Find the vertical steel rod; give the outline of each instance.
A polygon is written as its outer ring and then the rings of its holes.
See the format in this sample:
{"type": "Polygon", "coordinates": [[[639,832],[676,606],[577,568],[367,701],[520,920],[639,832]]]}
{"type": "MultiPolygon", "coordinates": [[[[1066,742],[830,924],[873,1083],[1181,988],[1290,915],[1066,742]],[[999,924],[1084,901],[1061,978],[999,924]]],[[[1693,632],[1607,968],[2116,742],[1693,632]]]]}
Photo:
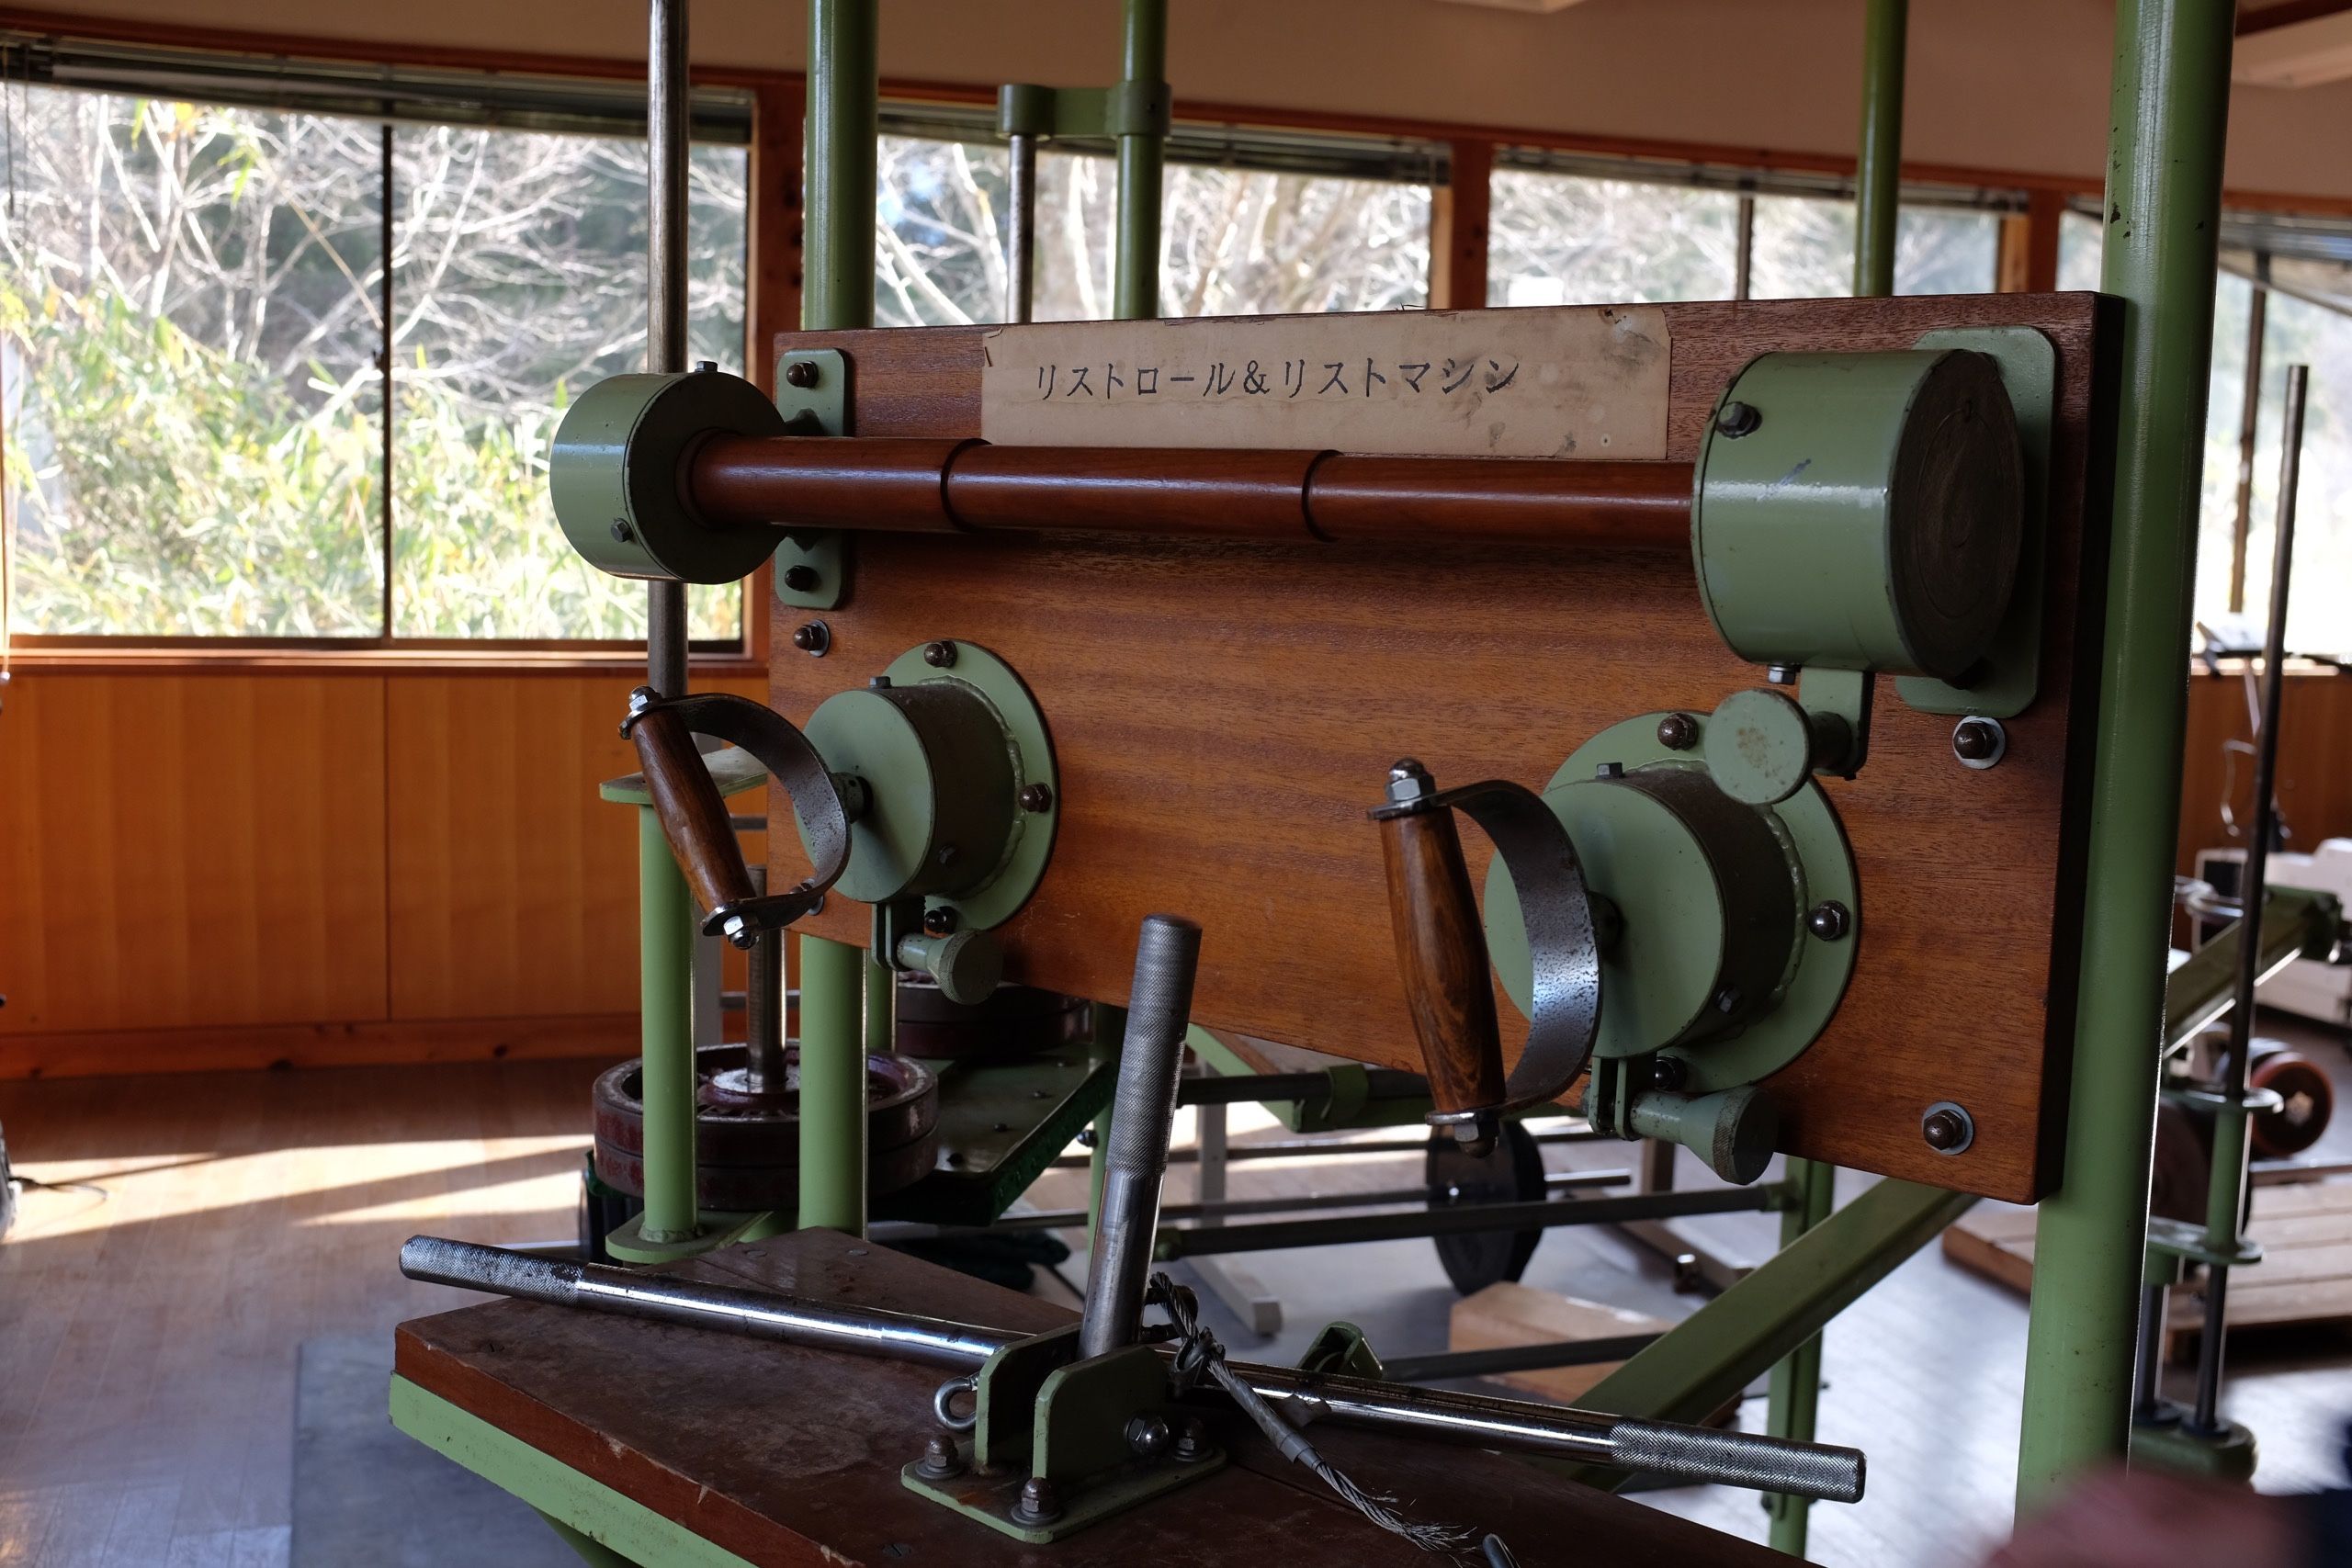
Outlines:
{"type": "MultiPolygon", "coordinates": [[[[640,1034],[645,1203],[639,1234],[650,1242],[690,1241],[699,1231],[696,1194],[696,1078],[693,1035],[694,911],[684,879],[651,811],[640,811],[640,1034]]],[[[650,0],[649,12],[648,107],[649,203],[647,370],[656,374],[683,371],[686,354],[685,243],[688,78],[688,0],[650,0]]],[[[664,696],[683,695],[688,684],[685,585],[658,581],[648,585],[648,683],[664,696]]]]}
{"type": "Polygon", "coordinates": [[[1034,308],[1034,245],[1035,202],[1036,138],[1029,133],[1013,133],[1009,139],[1009,226],[1007,248],[1007,283],[1006,321],[1017,323],[1032,321],[1034,308]]]}
{"type": "MultiPolygon", "coordinates": [[[[1157,132],[1130,132],[1118,137],[1117,171],[1117,231],[1114,283],[1114,316],[1124,320],[1155,318],[1159,312],[1159,289],[1160,266],[1164,137],[1157,132]]],[[[1167,0],[1124,0],[1122,82],[1131,89],[1140,85],[1159,85],[1165,80],[1167,0]]]]}
{"type": "MultiPolygon", "coordinates": [[[[877,0],[810,0],[808,96],[803,326],[813,329],[862,329],[873,324],[876,164],[877,0]]],[[[859,949],[806,934],[800,938],[800,1225],[862,1235],[866,1218],[865,960],[859,949]]],[[[886,995],[881,1012],[887,1031],[891,1009],[886,995]]]]}
{"type": "Polygon", "coordinates": [[[1178,917],[1153,914],[1143,920],[1127,1016],[1080,1337],[1080,1355],[1090,1359],[1134,1343],[1140,1325],[1145,1287],[1151,1264],[1201,937],[1199,926],[1178,917]]]}
{"type": "Polygon", "coordinates": [[[780,1091],[787,1080],[785,1053],[786,1032],[785,955],[786,933],[775,930],[762,932],[749,954],[746,1002],[746,1088],[758,1092],[780,1091]]]}
{"type": "Polygon", "coordinates": [[[2093,777],[2087,815],[2090,835],[2067,1130],[2059,1190],[2041,1206],[2018,1472],[2019,1505],[2030,1510],[2086,1469],[2126,1457],[2144,1248],[2186,715],[2186,678],[2216,267],[2216,244],[2235,7],[2232,0],[2119,0],[2102,289],[2122,299],[2120,390],[2093,777]]]}
{"type": "Polygon", "coordinates": [[[2267,253],[2256,252],[2254,260],[2254,278],[2250,281],[2238,450],[2239,461],[2234,503],[2228,609],[2233,615],[2244,611],[2246,559],[2252,523],[2253,491],[2267,332],[2267,308],[2270,259],[2267,253]]]}
{"type": "Polygon", "coordinates": [[[1752,274],[1756,199],[1753,192],[1742,192],[1737,199],[1736,217],[1736,248],[1733,296],[1734,300],[1745,301],[1752,298],[1752,274]]]}
{"type": "Polygon", "coordinates": [[[1857,183],[1856,243],[1853,293],[1859,297],[1886,297],[1894,293],[1907,29],[1907,0],[1868,0],[1865,28],[1860,133],[1857,183]]]}
{"type": "MultiPolygon", "coordinates": [[[[2230,1102],[2218,1110],[2206,1226],[2209,1243],[2235,1242],[2244,1208],[2248,1153],[2246,1092],[2262,946],[2258,939],[2267,891],[2267,861],[2277,825],[2275,790],[2283,696],[2287,626],[2309,367],[2298,364],[2287,372],[2279,490],[2265,650],[2261,732],[2256,741],[2252,825],[2238,891],[2243,915],[2227,1055],[2219,1087],[2230,1102]]],[[[2192,1424],[2197,1431],[2210,1433],[2219,1430],[2218,1404],[2225,1355],[2226,1301],[2231,1271],[2227,1265],[2209,1265],[2192,1424]]]]}

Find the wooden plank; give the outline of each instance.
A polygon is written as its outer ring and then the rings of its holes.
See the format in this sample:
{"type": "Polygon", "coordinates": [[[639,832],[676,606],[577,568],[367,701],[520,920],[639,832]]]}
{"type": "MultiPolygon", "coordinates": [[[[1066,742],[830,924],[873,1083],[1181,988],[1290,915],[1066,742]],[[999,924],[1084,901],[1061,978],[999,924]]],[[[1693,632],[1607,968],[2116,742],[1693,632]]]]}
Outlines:
{"type": "MultiPolygon", "coordinates": [[[[1125,998],[1135,927],[1145,912],[1174,908],[1205,922],[1196,1021],[1373,1062],[1419,1066],[1396,972],[1377,835],[1364,818],[1395,757],[1420,756],[1446,784],[1499,776],[1539,786],[1579,742],[1617,719],[1672,706],[1704,710],[1759,675],[1726,652],[1697,604],[1689,562],[1682,558],[1007,536],[858,538],[849,599],[831,614],[831,656],[775,658],[772,702],[794,719],[930,638],[963,637],[1004,656],[1032,686],[1050,723],[1062,779],[1058,847],[1040,892],[1001,931],[1015,978],[1102,999],[1125,998]]],[[[2081,829],[2068,815],[2076,598],[2094,355],[2094,296],[2011,296],[1667,306],[1673,349],[1668,457],[1686,462],[1724,379],[1760,351],[1903,348],[1931,328],[2005,324],[2038,327],[2057,347],[2061,384],[2041,696],[2010,726],[2008,759],[1989,772],[1961,770],[1950,753],[1951,718],[1915,713],[1885,692],[1863,775],[1826,788],[1851,838],[1866,893],[1854,983],[1829,1032],[1777,1079],[1787,1150],[1875,1171],[2026,1202],[2041,1195],[2060,1123],[2072,1010],[2081,829]],[[1965,1156],[1937,1156],[1919,1138],[1919,1112],[1941,1098],[1971,1108],[1978,1137],[1965,1156]]],[[[858,433],[965,436],[978,433],[979,333],[969,328],[803,335],[851,353],[858,433]]],[[[839,899],[810,923],[821,935],[863,943],[865,911],[839,899]]],[[[778,874],[799,874],[796,847],[778,844],[778,874]]]]}
{"type": "MultiPolygon", "coordinates": [[[[941,1371],[888,1359],[850,1358],[524,1303],[498,1302],[401,1325],[395,1369],[414,1382],[729,1551],[762,1564],[948,1562],[978,1568],[1037,1562],[1046,1555],[905,1492],[898,1472],[933,1429],[929,1400],[941,1371]]],[[[1169,1499],[1091,1528],[1051,1549],[1057,1568],[1151,1562],[1190,1568],[1287,1560],[1402,1567],[1429,1561],[1412,1546],[1374,1529],[1227,1416],[1216,1434],[1234,1445],[1236,1463],[1169,1499]]],[[[1315,1439],[1340,1467],[1376,1488],[1530,1545],[1573,1538],[1612,1563],[1764,1565],[1775,1560],[1764,1550],[1495,1456],[1319,1427],[1315,1439]]],[[[690,1275],[1035,1331],[1070,1321],[1066,1310],[827,1232],[808,1232],[726,1250],[684,1268],[690,1275]]]]}
{"type": "Polygon", "coordinates": [[[1491,182],[1495,142],[1485,139],[1455,138],[1448,142],[1448,181],[1431,188],[1430,306],[1434,309],[1477,310],[1487,305],[1489,276],[1491,182]]]}
{"type": "Polygon", "coordinates": [[[590,1014],[548,1014],[505,1018],[148,1029],[0,1036],[0,1080],[402,1064],[423,1065],[508,1060],[594,1058],[608,1062],[637,1052],[640,1021],[633,1010],[590,1014]]]}

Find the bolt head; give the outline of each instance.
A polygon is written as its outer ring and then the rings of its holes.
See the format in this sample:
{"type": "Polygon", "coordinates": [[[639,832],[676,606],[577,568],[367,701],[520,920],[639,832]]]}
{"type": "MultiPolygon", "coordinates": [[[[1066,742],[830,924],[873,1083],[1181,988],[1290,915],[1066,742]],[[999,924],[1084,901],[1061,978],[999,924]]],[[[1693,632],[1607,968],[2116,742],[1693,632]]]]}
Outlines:
{"type": "Polygon", "coordinates": [[[958,914],[953,908],[939,906],[926,908],[922,917],[922,928],[927,934],[944,935],[953,932],[958,926],[958,914]]]}
{"type": "Polygon", "coordinates": [[[1416,759],[1405,758],[1395,762],[1389,771],[1385,795],[1391,803],[1400,805],[1426,799],[1436,792],[1434,781],[1423,764],[1416,759]]]}
{"type": "Polygon", "coordinates": [[[1965,1112],[1954,1107],[1947,1106],[1932,1110],[1921,1122],[1922,1137],[1929,1147],[1940,1153],[1955,1153],[1965,1147],[1973,1139],[1973,1126],[1965,1112]]]}
{"type": "Polygon", "coordinates": [[[694,371],[698,374],[708,374],[717,372],[719,367],[715,360],[703,359],[696,362],[694,367],[694,371]]]}
{"type": "Polygon", "coordinates": [[[1766,680],[1769,684],[1782,686],[1797,684],[1801,672],[1801,668],[1793,665],[1775,663],[1766,667],[1766,680]]]}
{"type": "Polygon", "coordinates": [[[1042,813],[1050,809],[1054,803],[1054,792],[1048,784],[1039,782],[1024,786],[1018,798],[1018,803],[1023,811],[1033,814],[1042,813]]]}
{"type": "Polygon", "coordinates": [[[1954,756],[1967,765],[1981,768],[1989,767],[1999,761],[2006,751],[2006,730],[1996,719],[1971,717],[1962,721],[1954,729],[1951,741],[1954,756]]]}
{"type": "Polygon", "coordinates": [[[917,1466],[918,1473],[932,1479],[943,1479],[959,1473],[964,1468],[962,1458],[954,1442],[944,1435],[934,1435],[927,1442],[923,1457],[917,1466]]]}
{"type": "Polygon", "coordinates": [[[1760,413],[1753,405],[1735,400],[1724,402],[1718,410],[1715,416],[1715,430],[1727,438],[1737,439],[1754,432],[1760,424],[1760,413]]]}
{"type": "Polygon", "coordinates": [[[1623,777],[1625,770],[1622,762],[1614,761],[1604,761],[1598,764],[1595,769],[1595,777],[1599,780],[1615,780],[1623,777]]]}
{"type": "Polygon", "coordinates": [[[1016,1511],[1026,1519],[1035,1522],[1043,1522],[1058,1517],[1062,1511],[1057,1487],[1047,1477],[1033,1476],[1023,1483],[1016,1511]]]}
{"type": "Polygon", "coordinates": [[[878,691],[892,690],[894,684],[890,677],[884,675],[876,675],[869,678],[867,684],[868,690],[878,691]]]}
{"type": "Polygon", "coordinates": [[[634,536],[632,528],[627,521],[616,519],[610,526],[611,536],[617,542],[625,544],[630,542],[634,536]]]}
{"type": "Polygon", "coordinates": [[[1130,1420],[1125,1429],[1125,1436],[1131,1453],[1147,1462],[1156,1461],[1167,1453],[1171,1444],[1171,1434],[1169,1423],[1161,1416],[1155,1415],[1138,1415],[1130,1420]]]}
{"type": "Polygon", "coordinates": [[[1210,1450],[1204,1423],[1198,1416],[1185,1416],[1178,1423],[1171,1450],[1173,1457],[1180,1462],[1194,1462],[1208,1456],[1210,1450]]]}
{"type": "Polygon", "coordinates": [[[808,360],[797,360],[787,363],[785,372],[786,385],[804,389],[815,388],[821,378],[818,364],[808,360]]]}
{"type": "Polygon", "coordinates": [[[813,656],[821,657],[830,648],[830,629],[822,621],[814,621],[797,627],[792,635],[793,645],[797,649],[813,656]]]}
{"type": "Polygon", "coordinates": [[[786,569],[783,579],[785,586],[790,591],[797,592],[807,592],[814,591],[820,583],[820,575],[814,568],[804,564],[796,564],[786,569]]]}
{"type": "Polygon", "coordinates": [[[952,668],[957,661],[957,647],[953,641],[939,640],[926,644],[922,655],[926,664],[934,668],[952,668]]]}
{"type": "Polygon", "coordinates": [[[658,694],[650,685],[639,685],[631,691],[628,700],[628,710],[633,715],[642,713],[658,699],[658,694]]]}
{"type": "Polygon", "coordinates": [[[740,949],[749,949],[756,943],[758,934],[745,917],[737,915],[729,918],[722,925],[722,933],[731,944],[740,949]]]}
{"type": "Polygon", "coordinates": [[[1690,714],[1678,712],[1666,715],[1658,722],[1656,738],[1661,745],[1671,750],[1686,750],[1697,744],[1699,734],[1697,722],[1690,714]]]}
{"type": "Polygon", "coordinates": [[[1664,1091],[1672,1092],[1679,1090],[1688,1079],[1688,1066],[1682,1059],[1659,1055],[1653,1059],[1650,1075],[1653,1086],[1664,1091]]]}
{"type": "Polygon", "coordinates": [[[1713,1005],[1721,1013],[1728,1015],[1737,1010],[1744,999],[1741,992],[1735,987],[1726,986],[1719,990],[1713,999],[1713,1005]]]}
{"type": "Polygon", "coordinates": [[[1813,908],[1806,916],[1806,928],[1817,939],[1826,941],[1841,940],[1851,928],[1851,912],[1842,904],[1833,900],[1821,903],[1813,908]]]}

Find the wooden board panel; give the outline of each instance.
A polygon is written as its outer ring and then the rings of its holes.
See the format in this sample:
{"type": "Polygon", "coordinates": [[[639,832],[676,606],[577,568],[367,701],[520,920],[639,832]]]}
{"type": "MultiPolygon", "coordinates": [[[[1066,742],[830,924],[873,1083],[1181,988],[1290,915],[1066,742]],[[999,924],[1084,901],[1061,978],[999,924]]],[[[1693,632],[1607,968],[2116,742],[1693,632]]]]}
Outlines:
{"type": "MultiPolygon", "coordinates": [[[[906,1362],[857,1359],[530,1303],[501,1301],[401,1325],[395,1369],[416,1383],[730,1551],[760,1565],[934,1563],[973,1568],[1098,1568],[1147,1562],[1185,1568],[1286,1562],[1405,1567],[1430,1561],[1411,1545],[1376,1531],[1230,1416],[1218,1418],[1216,1437],[1234,1445],[1233,1465],[1158,1503],[1092,1527],[1047,1550],[1030,1548],[907,1493],[898,1472],[933,1430],[929,1397],[944,1373],[906,1362]]],[[[1550,1543],[1573,1539],[1594,1560],[1639,1568],[1682,1564],[1762,1565],[1780,1561],[1764,1549],[1490,1454],[1317,1426],[1314,1438],[1341,1469],[1414,1508],[1502,1533],[1531,1564],[1549,1561],[1550,1543]]],[[[727,1249],[683,1268],[695,1277],[1034,1331],[1069,1322],[1068,1310],[820,1230],[727,1249]]]]}
{"type": "MultiPolygon", "coordinates": [[[[2352,834],[2352,679],[2342,675],[2290,673],[2287,681],[2279,735],[2278,796],[2295,840],[2290,847],[2306,853],[2324,838],[2352,834]]],[[[2220,816],[2225,792],[2244,835],[2253,805],[2251,758],[2239,755],[2233,772],[2224,767],[2223,741],[2251,738],[2243,681],[2233,671],[2212,677],[2200,671],[2190,678],[2188,734],[2183,763],[2183,796],[2177,870],[2192,874],[2198,850],[2245,842],[2227,836],[2220,816]]]]}
{"type": "MultiPolygon", "coordinates": [[[[637,835],[629,811],[597,798],[600,781],[637,770],[636,753],[616,729],[636,676],[616,674],[392,681],[386,720],[390,866],[390,1016],[401,1021],[633,1012],[638,996],[637,835]]],[[[707,688],[759,695],[756,677],[707,682],[707,688]]]]}
{"type": "Polygon", "coordinates": [[[382,1020],[386,1004],[382,680],[373,675],[225,679],[198,675],[32,675],[12,683],[0,750],[0,1033],[382,1020]]]}
{"type": "MultiPolygon", "coordinates": [[[[1063,783],[1059,844],[1040,892],[1004,930],[1014,976],[1096,998],[1124,998],[1139,917],[1165,908],[1206,925],[1195,1011],[1200,1021],[1370,1061],[1419,1066],[1397,979],[1376,832],[1364,818],[1395,757],[1418,755],[1448,784],[1499,776],[1539,786],[1581,740],[1620,717],[1673,706],[1702,710],[1759,677],[1715,638],[1683,557],[1004,536],[859,537],[848,601],[831,614],[832,654],[814,660],[789,649],[795,615],[778,608],[772,701],[793,719],[926,639],[964,637],[1004,656],[1033,687],[1051,726],[1063,783]]],[[[1913,712],[1883,691],[1867,771],[1827,790],[1853,840],[1864,888],[1859,964],[1844,1010],[1826,1035],[1774,1082],[1786,1111],[1783,1146],[1810,1156],[2023,1201],[2041,1195],[2061,1110],[2075,954],[2079,825],[2067,819],[2077,587],[2094,366],[2095,296],[2064,295],[1668,306],[1674,352],[1668,456],[1687,462],[1720,387],[1755,354],[1778,349],[1889,350],[1938,328],[2021,323],[2041,329],[2058,349],[2060,392],[2041,696],[2011,728],[2008,759],[1990,772],[1963,770],[1950,755],[1951,719],[1913,712]],[[1938,1156],[1920,1141],[1921,1111],[1946,1097],[1970,1107],[1979,1131],[1966,1156],[1938,1156]]],[[[977,434],[979,337],[965,328],[787,337],[851,355],[854,428],[863,434],[977,434]]],[[[864,942],[865,911],[839,900],[812,923],[824,935],[864,942]]]]}
{"type": "Polygon", "coordinates": [[[640,1021],[633,1010],[622,1013],[526,1015],[486,1020],[371,1021],[10,1034],[0,1034],[0,1080],[401,1064],[480,1063],[504,1060],[590,1058],[605,1064],[638,1052],[640,1021]]]}

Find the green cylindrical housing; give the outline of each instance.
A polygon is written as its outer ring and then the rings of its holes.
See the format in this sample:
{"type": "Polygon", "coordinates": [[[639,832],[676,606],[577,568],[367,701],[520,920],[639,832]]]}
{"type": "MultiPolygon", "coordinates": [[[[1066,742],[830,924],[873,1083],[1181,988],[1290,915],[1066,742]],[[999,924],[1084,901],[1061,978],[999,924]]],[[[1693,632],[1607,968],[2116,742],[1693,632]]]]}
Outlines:
{"type": "Polygon", "coordinates": [[[696,1187],[696,1076],[693,1051],[690,1000],[696,913],[657,815],[650,807],[638,808],[639,840],[643,1213],[641,1236],[651,1243],[688,1241],[699,1232],[696,1187]]]}
{"type": "Polygon", "coordinates": [[[869,805],[852,825],[850,863],[835,887],[845,897],[874,905],[922,895],[952,897],[980,886],[1002,867],[1017,811],[1011,742],[996,713],[971,687],[949,679],[902,685],[886,684],[840,693],[820,705],[806,725],[806,734],[832,773],[862,780],[869,805]]]}
{"type": "Polygon", "coordinates": [[[2126,1456],[2146,1223],[2186,718],[2186,682],[2234,14],[2233,0],[2119,0],[2102,289],[2122,299],[2114,479],[2093,773],[2084,813],[2089,830],[2078,1000],[2061,1187],[2040,1209],[2018,1473],[2019,1506],[2031,1508],[2076,1475],[2126,1456]]]}
{"type": "Polygon", "coordinates": [[[1727,646],[1756,663],[1875,670],[1958,680],[1977,661],[1999,628],[2017,579],[2023,531],[2022,461],[2014,412],[1994,361],[1978,352],[1950,350],[1850,354],[1767,354],[1749,363],[1726,389],[1702,444],[1695,483],[1692,543],[1703,604],[1727,646]]]}
{"type": "Polygon", "coordinates": [[[866,1052],[863,1025],[865,954],[862,949],[805,933],[799,939],[800,1226],[831,1228],[854,1235],[864,1233],[866,1204],[866,1052]]]}
{"type": "Polygon", "coordinates": [[[711,434],[764,436],[785,434],[786,422],[752,382],[713,370],[676,375],[629,374],[608,378],[591,388],[569,408],[556,434],[549,458],[549,490],[559,522],[573,549],[596,568],[616,576],[715,584],[737,581],[767,559],[777,541],[769,529],[718,529],[700,521],[683,492],[684,466],[695,446],[711,434]]]}

